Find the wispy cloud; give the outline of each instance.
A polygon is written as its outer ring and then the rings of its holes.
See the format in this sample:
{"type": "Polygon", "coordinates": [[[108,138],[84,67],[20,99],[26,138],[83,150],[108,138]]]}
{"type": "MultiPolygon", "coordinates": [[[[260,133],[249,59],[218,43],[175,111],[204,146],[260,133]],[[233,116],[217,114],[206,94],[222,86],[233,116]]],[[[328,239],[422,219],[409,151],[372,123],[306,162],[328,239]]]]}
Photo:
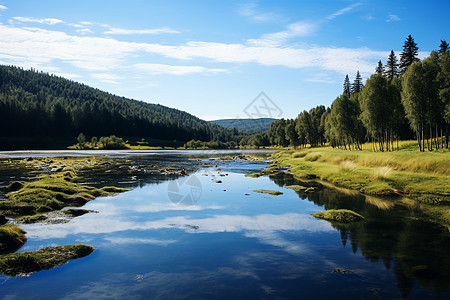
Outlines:
{"type": "Polygon", "coordinates": [[[0,10],[7,10],[8,8],[6,6],[2,5],[0,5],[0,10]]]}
{"type": "Polygon", "coordinates": [[[201,73],[216,73],[227,72],[223,69],[213,69],[207,68],[200,66],[178,66],[162,64],[140,63],[133,66],[133,67],[142,71],[155,75],[163,74],[178,75],[183,75],[201,73]]]}
{"type": "Polygon", "coordinates": [[[250,39],[246,42],[250,45],[257,46],[267,46],[271,47],[276,46],[283,44],[293,37],[307,36],[314,32],[317,28],[317,24],[304,22],[298,22],[289,25],[286,30],[274,33],[264,34],[261,38],[257,39],[250,39]]]}
{"type": "Polygon", "coordinates": [[[114,74],[108,73],[95,73],[90,75],[92,77],[106,83],[119,84],[118,80],[122,79],[122,77],[114,74]]]}
{"type": "MultiPolygon", "coordinates": [[[[234,44],[192,41],[181,45],[166,45],[154,43],[142,43],[119,41],[115,39],[89,36],[75,36],[59,31],[34,28],[18,28],[4,25],[0,25],[0,50],[0,60],[9,64],[29,67],[44,68],[50,66],[55,62],[66,63],[85,70],[101,72],[115,72],[120,69],[129,67],[131,58],[142,60],[145,54],[156,54],[168,58],[181,60],[202,59],[208,59],[214,62],[227,63],[254,63],[266,66],[285,66],[291,68],[302,68],[313,67],[345,74],[358,70],[369,73],[373,72],[373,67],[380,58],[388,56],[388,52],[372,50],[365,48],[299,47],[301,46],[279,47],[271,45],[262,45],[234,44]]],[[[140,63],[135,66],[141,71],[153,74],[163,74],[182,75],[204,73],[212,74],[226,71],[223,69],[212,69],[202,66],[180,66],[149,63],[140,63]]]]}
{"type": "Polygon", "coordinates": [[[163,28],[149,29],[130,29],[114,28],[110,28],[109,30],[104,32],[104,34],[115,35],[119,35],[148,34],[154,34],[152,35],[168,33],[171,34],[181,33],[178,31],[174,30],[167,27],[161,27],[163,28]]]}
{"type": "Polygon", "coordinates": [[[76,30],[78,32],[82,34],[94,33],[93,32],[91,29],[87,28],[85,28],[76,30]]]}
{"type": "Polygon", "coordinates": [[[326,17],[326,19],[331,20],[354,9],[359,6],[363,4],[358,2],[346,7],[341,9],[330,15],[326,17]]]}
{"type": "Polygon", "coordinates": [[[401,18],[394,14],[389,14],[388,19],[387,18],[386,22],[393,22],[400,21],[401,19],[401,18]]]}
{"type": "Polygon", "coordinates": [[[255,21],[261,22],[265,22],[277,19],[279,17],[277,14],[273,13],[261,12],[257,10],[258,6],[257,3],[248,3],[241,6],[238,11],[241,16],[247,17],[255,21]]]}
{"type": "Polygon", "coordinates": [[[46,18],[42,19],[25,17],[13,17],[12,19],[19,22],[24,22],[37,23],[49,25],[54,25],[62,23],[64,23],[62,20],[54,18],[46,18]]]}

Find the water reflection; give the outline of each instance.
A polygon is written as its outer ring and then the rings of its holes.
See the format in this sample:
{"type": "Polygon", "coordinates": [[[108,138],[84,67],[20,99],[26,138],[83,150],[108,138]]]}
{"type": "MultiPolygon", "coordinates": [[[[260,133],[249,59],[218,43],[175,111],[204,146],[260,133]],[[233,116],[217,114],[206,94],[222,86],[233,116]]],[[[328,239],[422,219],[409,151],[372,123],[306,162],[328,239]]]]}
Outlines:
{"type": "Polygon", "coordinates": [[[47,246],[77,243],[86,243],[98,248],[93,254],[55,269],[38,273],[28,278],[17,278],[4,282],[1,297],[32,298],[37,296],[62,299],[91,298],[214,299],[342,298],[369,299],[404,297],[420,298],[445,294],[450,278],[444,273],[450,267],[449,256],[445,251],[449,249],[448,233],[433,223],[422,221],[420,208],[396,201],[368,198],[351,191],[327,188],[317,183],[301,182],[284,173],[268,177],[252,178],[244,177],[242,173],[252,173],[263,168],[264,164],[252,162],[212,161],[207,159],[172,157],[155,161],[151,158],[128,158],[130,165],[176,165],[199,179],[202,189],[201,198],[192,206],[175,205],[168,197],[169,180],[186,180],[186,177],[130,174],[117,166],[117,171],[96,175],[85,173],[84,182],[100,180],[112,185],[122,182],[125,187],[141,182],[131,191],[111,197],[99,198],[86,204],[84,208],[99,211],[78,217],[65,224],[42,225],[38,224],[24,225],[29,241],[20,251],[33,251],[47,246]],[[366,222],[343,225],[316,219],[309,214],[325,209],[346,208],[366,216],[366,222]],[[298,192],[284,187],[292,184],[313,185],[317,188],[314,193],[298,192]],[[279,196],[255,193],[255,189],[281,190],[284,194],[279,196]],[[338,267],[353,270],[352,274],[337,274],[332,271],[338,267]],[[138,176],[134,183],[127,183],[132,176],[138,176]],[[70,277],[70,287],[66,282],[70,277]]]}
{"type": "MultiPolygon", "coordinates": [[[[431,221],[425,220],[418,205],[414,206],[408,205],[398,200],[385,200],[353,193],[344,190],[325,187],[314,193],[297,192],[300,198],[309,200],[327,209],[350,209],[364,216],[367,221],[350,224],[331,223],[333,227],[340,232],[343,246],[350,245],[355,254],[359,249],[362,255],[370,261],[375,263],[381,260],[387,270],[392,270],[396,275],[398,287],[405,298],[410,293],[414,285],[414,281],[418,282],[421,286],[435,295],[439,295],[448,289],[450,282],[450,256],[448,252],[450,248],[450,236],[447,228],[431,221]]],[[[290,174],[278,174],[269,177],[280,187],[296,184],[306,186],[311,183],[297,180],[290,174]]]]}

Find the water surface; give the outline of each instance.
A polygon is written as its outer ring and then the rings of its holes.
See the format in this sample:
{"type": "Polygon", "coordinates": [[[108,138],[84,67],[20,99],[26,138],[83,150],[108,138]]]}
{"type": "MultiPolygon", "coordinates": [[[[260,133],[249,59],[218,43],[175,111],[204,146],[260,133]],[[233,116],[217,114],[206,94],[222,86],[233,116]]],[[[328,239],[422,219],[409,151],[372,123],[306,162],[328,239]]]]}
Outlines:
{"type": "Polygon", "coordinates": [[[435,224],[421,220],[414,210],[385,201],[341,192],[334,189],[325,189],[313,194],[298,193],[284,186],[297,183],[289,174],[251,178],[243,176],[266,167],[264,162],[199,160],[183,156],[169,157],[163,155],[160,159],[192,166],[192,172],[188,177],[148,178],[138,185],[124,179],[120,185],[134,187],[132,191],[110,197],[97,198],[83,207],[97,211],[74,219],[68,223],[48,225],[36,224],[22,226],[27,232],[28,241],[20,251],[32,251],[48,246],[83,243],[97,247],[92,254],[51,270],[39,272],[28,277],[12,278],[0,275],[0,294],[2,299],[90,299],[101,298],[124,299],[271,299],[313,298],[398,299],[448,298],[450,247],[448,231],[435,224]],[[353,225],[334,225],[309,215],[330,208],[349,208],[363,214],[367,220],[353,225]],[[189,194],[194,201],[189,206],[177,204],[177,194],[183,197],[189,194]],[[256,189],[280,190],[284,194],[277,196],[252,192],[256,189]],[[342,275],[333,271],[338,268],[352,272],[342,275]]]}

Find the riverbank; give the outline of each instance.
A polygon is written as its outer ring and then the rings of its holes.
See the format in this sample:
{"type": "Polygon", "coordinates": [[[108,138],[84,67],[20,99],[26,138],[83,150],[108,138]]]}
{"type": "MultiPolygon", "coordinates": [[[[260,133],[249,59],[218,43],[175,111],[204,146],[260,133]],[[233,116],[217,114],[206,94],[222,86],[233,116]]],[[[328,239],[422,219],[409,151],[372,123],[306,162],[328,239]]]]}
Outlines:
{"type": "Polygon", "coordinates": [[[425,205],[431,216],[450,225],[450,151],[446,150],[421,153],[408,147],[395,152],[381,152],[375,153],[369,150],[361,151],[349,151],[325,147],[312,149],[292,150],[283,150],[272,155],[273,162],[277,167],[286,168],[299,179],[317,179],[332,183],[337,186],[352,189],[367,195],[383,197],[390,197],[393,201],[406,198],[414,200],[416,203],[425,205]]]}

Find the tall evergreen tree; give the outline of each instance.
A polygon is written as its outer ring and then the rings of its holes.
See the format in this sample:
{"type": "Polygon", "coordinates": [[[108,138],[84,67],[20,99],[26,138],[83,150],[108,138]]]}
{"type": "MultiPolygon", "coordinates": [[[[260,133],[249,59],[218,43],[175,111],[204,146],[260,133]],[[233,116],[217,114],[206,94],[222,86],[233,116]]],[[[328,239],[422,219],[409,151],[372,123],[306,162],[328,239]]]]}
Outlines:
{"type": "Polygon", "coordinates": [[[375,70],[376,72],[376,74],[383,75],[385,70],[384,71],[384,67],[381,60],[379,60],[378,64],[375,70]]]}
{"type": "Polygon", "coordinates": [[[350,81],[348,75],[349,74],[347,74],[344,81],[343,89],[343,93],[347,95],[349,98],[351,94],[351,86],[350,81]]]}
{"type": "Polygon", "coordinates": [[[359,70],[358,70],[354,81],[351,88],[351,93],[357,93],[361,91],[363,87],[362,78],[360,74],[359,70]]]}
{"type": "Polygon", "coordinates": [[[414,42],[414,38],[413,38],[409,35],[406,40],[403,46],[403,51],[400,55],[400,69],[401,73],[405,72],[406,69],[414,62],[419,60],[417,57],[418,53],[418,50],[417,43],[414,42]]]}
{"type": "Polygon", "coordinates": [[[449,42],[448,44],[445,40],[441,40],[441,43],[439,47],[439,54],[441,55],[445,53],[449,52],[450,48],[449,47],[449,42]]]}
{"type": "Polygon", "coordinates": [[[390,78],[391,79],[398,76],[399,75],[397,58],[393,50],[391,50],[390,54],[387,61],[384,73],[386,77],[390,78]]]}

